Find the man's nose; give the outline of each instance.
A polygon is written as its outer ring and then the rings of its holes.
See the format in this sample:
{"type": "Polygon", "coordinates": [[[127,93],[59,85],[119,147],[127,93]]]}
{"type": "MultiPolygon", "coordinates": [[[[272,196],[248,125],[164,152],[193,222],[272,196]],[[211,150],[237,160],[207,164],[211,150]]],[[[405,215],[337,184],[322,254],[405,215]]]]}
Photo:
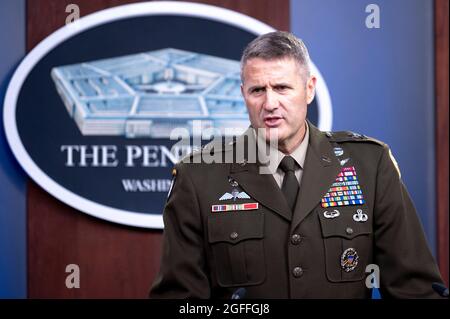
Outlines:
{"type": "Polygon", "coordinates": [[[268,111],[272,111],[278,107],[279,102],[275,92],[274,92],[271,90],[267,90],[265,95],[264,108],[268,111]]]}

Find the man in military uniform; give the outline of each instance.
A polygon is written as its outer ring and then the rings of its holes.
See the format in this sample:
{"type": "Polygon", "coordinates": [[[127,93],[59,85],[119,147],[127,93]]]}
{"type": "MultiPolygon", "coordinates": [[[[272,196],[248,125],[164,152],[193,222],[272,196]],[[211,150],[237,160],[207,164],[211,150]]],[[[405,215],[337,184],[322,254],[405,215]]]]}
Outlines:
{"type": "Polygon", "coordinates": [[[316,79],[309,71],[309,57],[305,45],[291,34],[284,32],[274,32],[259,37],[249,44],[242,57],[242,90],[252,126],[233,142],[212,144],[181,161],[174,170],[174,183],[164,211],[164,237],[161,267],[150,293],[151,298],[230,298],[235,291],[245,291],[245,298],[370,298],[371,290],[366,286],[367,269],[380,269],[376,272],[382,297],[415,298],[440,297],[432,289],[432,282],[442,282],[437,266],[429,250],[413,204],[401,179],[400,172],[387,145],[374,139],[351,132],[321,132],[306,120],[307,106],[313,100],[316,79]],[[212,163],[203,159],[213,157],[218,160],[212,163]]]}

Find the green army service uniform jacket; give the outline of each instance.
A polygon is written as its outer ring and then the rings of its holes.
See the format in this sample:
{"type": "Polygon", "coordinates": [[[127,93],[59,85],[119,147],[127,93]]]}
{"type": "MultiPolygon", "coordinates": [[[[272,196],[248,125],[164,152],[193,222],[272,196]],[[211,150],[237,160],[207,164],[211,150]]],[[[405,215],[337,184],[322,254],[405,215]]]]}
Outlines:
{"type": "MultiPolygon", "coordinates": [[[[300,188],[293,214],[272,174],[260,174],[260,164],[246,160],[230,163],[202,163],[199,157],[205,154],[219,153],[225,156],[234,151],[241,141],[206,147],[203,151],[188,157],[176,165],[176,177],[164,211],[163,249],[160,269],[150,292],[150,298],[229,298],[240,286],[246,289],[245,298],[370,298],[371,292],[366,283],[368,265],[377,265],[379,269],[380,291],[383,298],[430,298],[439,296],[432,290],[432,282],[442,282],[439,271],[427,245],[419,219],[388,148],[384,143],[360,135],[347,132],[323,133],[309,123],[310,137],[300,188]],[[343,168],[352,168],[356,173],[363,200],[363,204],[323,207],[323,200],[336,181],[343,168]],[[233,187],[230,183],[238,184],[237,188],[247,196],[218,200],[226,193],[230,193],[233,187]],[[338,157],[339,153],[343,153],[344,160],[338,157]]],[[[255,142],[249,139],[246,147],[255,142]]]]}

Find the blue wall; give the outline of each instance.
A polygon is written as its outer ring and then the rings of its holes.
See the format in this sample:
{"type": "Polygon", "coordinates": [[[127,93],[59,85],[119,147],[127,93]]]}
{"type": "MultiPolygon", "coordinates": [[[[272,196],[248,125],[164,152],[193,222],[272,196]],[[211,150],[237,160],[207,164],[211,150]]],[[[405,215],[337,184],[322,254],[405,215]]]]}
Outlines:
{"type": "MultiPolygon", "coordinates": [[[[10,150],[5,137],[3,125],[3,116],[1,116],[0,127],[0,298],[26,298],[26,232],[25,187],[26,177],[23,171],[14,158],[10,150]]],[[[3,102],[8,83],[15,68],[25,54],[25,0],[1,0],[0,7],[0,110],[3,115],[3,102]]]]}
{"type": "Polygon", "coordinates": [[[345,0],[291,0],[291,31],[304,40],[309,49],[312,59],[323,75],[330,91],[334,113],[333,130],[351,130],[375,137],[389,144],[400,166],[403,179],[418,210],[432,251],[435,253],[435,202],[434,87],[433,54],[433,1],[415,0],[345,0]],[[366,5],[376,3],[380,9],[380,29],[366,29],[365,19],[370,14],[365,12],[366,5]]]}

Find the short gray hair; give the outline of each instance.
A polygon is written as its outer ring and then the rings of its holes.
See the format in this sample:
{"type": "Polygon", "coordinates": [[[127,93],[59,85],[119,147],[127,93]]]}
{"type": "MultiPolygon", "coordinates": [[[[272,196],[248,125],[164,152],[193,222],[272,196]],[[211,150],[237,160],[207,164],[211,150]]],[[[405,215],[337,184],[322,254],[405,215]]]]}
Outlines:
{"type": "Polygon", "coordinates": [[[310,75],[309,60],[309,53],[303,41],[295,36],[291,33],[282,31],[276,31],[261,35],[248,44],[243,53],[241,60],[241,81],[244,82],[243,75],[243,70],[246,63],[249,59],[256,58],[260,58],[266,60],[274,60],[286,58],[293,58],[298,64],[304,74],[304,81],[310,75]]]}

